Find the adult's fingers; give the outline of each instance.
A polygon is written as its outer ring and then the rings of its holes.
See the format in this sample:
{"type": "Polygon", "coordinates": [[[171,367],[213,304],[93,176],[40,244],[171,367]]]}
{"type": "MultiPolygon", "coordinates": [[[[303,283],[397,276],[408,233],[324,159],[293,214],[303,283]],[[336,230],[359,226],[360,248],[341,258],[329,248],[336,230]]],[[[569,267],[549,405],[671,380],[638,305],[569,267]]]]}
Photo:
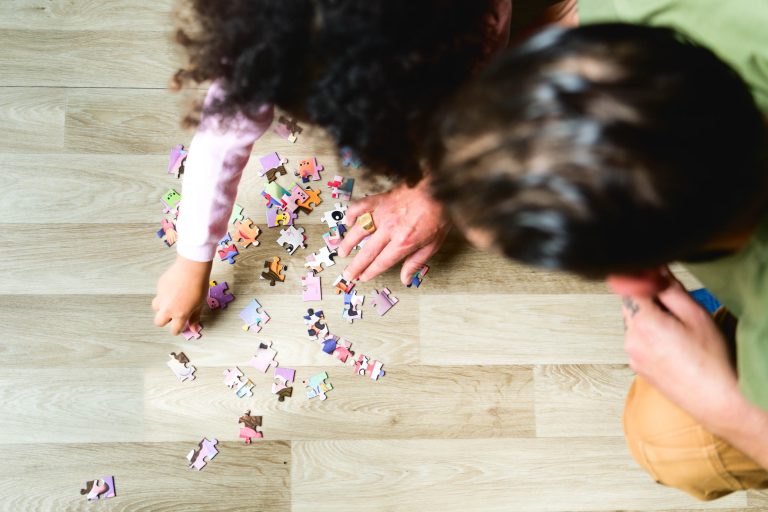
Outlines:
{"type": "Polygon", "coordinates": [[[359,216],[369,211],[374,211],[382,200],[385,194],[378,194],[363,198],[352,203],[348,206],[345,215],[345,224],[352,227],[359,216]]]}
{"type": "Polygon", "coordinates": [[[360,280],[364,282],[373,279],[391,268],[408,255],[407,250],[393,243],[389,243],[381,252],[360,275],[360,280]]]}
{"type": "Polygon", "coordinates": [[[355,224],[346,232],[341,244],[338,246],[338,253],[341,258],[348,256],[357,244],[369,234],[363,228],[355,224]]]}
{"type": "Polygon", "coordinates": [[[154,318],[154,324],[159,327],[162,327],[168,323],[172,318],[167,312],[162,311],[158,311],[154,318]]]}
{"type": "Polygon", "coordinates": [[[188,319],[187,317],[177,317],[172,320],[170,327],[171,332],[174,336],[179,334],[185,327],[187,323],[188,319]]]}
{"type": "Polygon", "coordinates": [[[372,236],[344,270],[345,277],[352,279],[357,279],[379,255],[390,242],[390,238],[384,232],[377,232],[372,236]]]}
{"type": "Polygon", "coordinates": [[[708,316],[708,314],[690,295],[679,281],[673,278],[669,286],[658,294],[659,301],[678,319],[685,322],[690,321],[700,321],[703,316],[708,316]]]}
{"type": "Polygon", "coordinates": [[[406,258],[402,266],[400,275],[402,283],[406,285],[410,284],[412,276],[420,269],[425,266],[428,260],[440,247],[440,243],[436,241],[427,245],[413,253],[406,258]]]}

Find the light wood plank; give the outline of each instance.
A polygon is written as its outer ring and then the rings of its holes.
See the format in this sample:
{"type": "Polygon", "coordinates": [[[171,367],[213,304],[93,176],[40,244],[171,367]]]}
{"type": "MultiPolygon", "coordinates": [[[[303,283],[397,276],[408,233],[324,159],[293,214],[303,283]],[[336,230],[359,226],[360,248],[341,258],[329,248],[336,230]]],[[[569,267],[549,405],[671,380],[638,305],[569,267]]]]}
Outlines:
{"type": "Polygon", "coordinates": [[[422,364],[541,364],[566,363],[621,364],[627,362],[623,348],[623,328],[618,297],[608,295],[587,295],[575,294],[553,295],[509,295],[505,297],[454,294],[449,296],[425,295],[420,296],[420,307],[422,312],[421,349],[422,364]]]}
{"type": "Polygon", "coordinates": [[[109,87],[166,88],[181,60],[172,44],[169,29],[158,32],[79,31],[67,30],[18,30],[0,29],[0,66],[4,71],[0,76],[0,86],[93,87],[109,87]]]}
{"type": "Polygon", "coordinates": [[[534,367],[536,397],[537,437],[556,437],[623,436],[622,420],[624,404],[629,387],[635,375],[626,365],[545,365],[534,367]]]}
{"type": "Polygon", "coordinates": [[[0,139],[0,152],[35,154],[62,150],[64,146],[64,136],[66,93],[64,89],[51,88],[45,89],[23,88],[0,88],[0,131],[3,135],[0,139]]]}
{"type": "MultiPolygon", "coordinates": [[[[146,436],[153,441],[167,441],[185,439],[198,430],[215,432],[225,440],[237,440],[237,420],[246,408],[264,417],[263,431],[266,439],[377,439],[426,438],[529,437],[533,435],[533,387],[530,367],[432,367],[385,365],[386,375],[375,382],[366,377],[354,374],[354,369],[337,361],[328,361],[321,367],[293,367],[297,372],[293,395],[281,404],[271,392],[272,372],[264,374],[242,363],[239,367],[255,384],[253,398],[239,399],[223,383],[223,367],[201,369],[191,348],[185,352],[197,368],[197,379],[190,383],[178,383],[168,369],[160,368],[146,372],[144,422],[146,436]],[[325,401],[306,398],[302,380],[325,370],[334,388],[325,401]]],[[[233,354],[232,363],[243,357],[233,354]]]]}
{"type": "Polygon", "coordinates": [[[361,498],[355,501],[355,511],[412,510],[439,510],[443,512],[472,510],[495,511],[524,510],[528,512],[638,510],[648,511],[681,508],[696,510],[746,506],[746,495],[742,492],[711,503],[697,502],[685,494],[656,484],[633,463],[622,438],[581,439],[577,438],[519,439],[363,441],[295,441],[292,454],[292,487],[294,512],[310,511],[315,512],[344,510],[349,504],[349,489],[360,489],[361,498]]]}
{"type": "Polygon", "coordinates": [[[49,444],[3,445],[4,464],[0,468],[0,510],[10,512],[28,511],[53,512],[82,510],[117,511],[149,510],[156,512],[187,510],[210,512],[253,510],[290,511],[290,447],[288,443],[267,441],[245,446],[241,443],[220,442],[218,455],[200,472],[187,469],[186,453],[195,447],[203,436],[213,437],[211,433],[199,433],[194,439],[186,442],[172,443],[49,444]],[[79,492],[86,481],[114,474],[117,497],[90,503],[79,492]]]}
{"type": "Polygon", "coordinates": [[[768,491],[748,491],[748,501],[751,507],[758,510],[768,510],[768,491]]]}
{"type": "Polygon", "coordinates": [[[0,29],[25,29],[45,31],[71,30],[75,31],[88,30],[130,31],[140,32],[169,30],[173,20],[171,15],[175,0],[157,0],[150,2],[139,0],[4,0],[0,5],[0,29]]]}
{"type": "MultiPolygon", "coordinates": [[[[105,369],[90,367],[86,359],[78,370],[47,368],[0,370],[0,443],[15,443],[120,442],[141,441],[144,435],[142,416],[143,401],[142,388],[143,377],[141,369],[105,369]]],[[[30,350],[50,350],[47,345],[39,344],[26,348],[30,350]]]]}

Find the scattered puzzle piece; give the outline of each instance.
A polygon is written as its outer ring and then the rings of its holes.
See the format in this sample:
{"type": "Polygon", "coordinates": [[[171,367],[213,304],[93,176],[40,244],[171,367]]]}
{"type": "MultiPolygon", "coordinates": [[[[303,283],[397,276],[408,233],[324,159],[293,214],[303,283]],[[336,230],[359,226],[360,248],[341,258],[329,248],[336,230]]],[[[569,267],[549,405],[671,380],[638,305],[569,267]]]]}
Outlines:
{"type": "Polygon", "coordinates": [[[218,283],[215,281],[210,281],[207,299],[206,301],[210,309],[225,309],[230,302],[234,300],[234,296],[228,293],[228,286],[227,282],[218,283]]]}
{"type": "Polygon", "coordinates": [[[331,197],[334,199],[338,199],[342,201],[350,201],[351,199],[355,180],[351,178],[344,178],[340,176],[334,176],[333,181],[327,182],[327,186],[331,188],[331,197]]]}
{"type": "Polygon", "coordinates": [[[307,201],[309,197],[304,189],[298,184],[294,184],[290,192],[283,195],[281,199],[281,206],[285,211],[294,212],[298,207],[298,203],[307,201]]]}
{"type": "Polygon", "coordinates": [[[261,195],[265,198],[267,207],[273,207],[283,208],[281,198],[285,195],[289,195],[289,192],[282,187],[276,182],[269,182],[265,187],[265,188],[261,195]]]}
{"type": "Polygon", "coordinates": [[[327,325],[325,323],[325,318],[322,310],[315,310],[312,308],[307,309],[307,315],[304,316],[304,321],[307,328],[308,338],[315,340],[320,340],[324,339],[328,336],[329,332],[327,325]]]}
{"type": "Polygon", "coordinates": [[[410,284],[407,285],[408,288],[414,286],[417,288],[419,288],[424,278],[429,270],[429,266],[425,265],[420,269],[412,276],[410,284]]]}
{"type": "Polygon", "coordinates": [[[340,149],[340,156],[342,160],[341,162],[343,166],[347,167],[351,166],[356,169],[360,168],[362,164],[361,160],[357,156],[351,148],[347,146],[345,146],[340,149]]]}
{"type": "Polygon", "coordinates": [[[167,172],[173,175],[178,179],[184,171],[184,166],[188,153],[182,144],[177,144],[171,151],[169,157],[169,162],[167,172]]]}
{"type": "Polygon", "coordinates": [[[322,236],[328,250],[336,252],[341,243],[343,239],[343,235],[346,231],[346,227],[342,224],[338,225],[330,228],[328,232],[324,233],[322,236]]]}
{"type": "Polygon", "coordinates": [[[176,231],[176,227],[172,219],[165,218],[161,220],[161,229],[157,231],[156,236],[162,240],[167,247],[171,247],[177,242],[178,236],[176,231]]]}
{"type": "Polygon", "coordinates": [[[305,193],[307,197],[305,200],[297,202],[298,209],[302,211],[307,214],[310,214],[313,210],[315,208],[322,203],[320,196],[321,193],[320,190],[313,190],[309,186],[305,188],[305,193]]]}
{"type": "Polygon", "coordinates": [[[292,256],[298,248],[306,248],[305,242],[306,236],[304,233],[304,228],[297,228],[294,226],[290,226],[280,231],[281,236],[277,239],[277,244],[283,246],[286,251],[292,256]]]}
{"type": "Polygon", "coordinates": [[[333,387],[328,379],[328,374],[325,372],[321,372],[311,377],[303,383],[307,389],[307,398],[310,399],[318,396],[322,401],[327,399],[327,392],[333,389],[333,387]]]}
{"type": "Polygon", "coordinates": [[[388,312],[398,301],[397,297],[392,296],[390,291],[388,288],[384,288],[380,291],[374,289],[374,294],[370,297],[374,308],[381,317],[388,312]]]}
{"type": "Polygon", "coordinates": [[[248,248],[252,243],[255,247],[259,245],[257,238],[260,233],[260,229],[255,225],[251,219],[247,218],[242,221],[235,221],[236,240],[241,243],[243,248],[248,248]]]}
{"type": "Polygon", "coordinates": [[[354,352],[350,350],[352,343],[345,339],[332,335],[323,340],[322,350],[326,353],[335,357],[343,363],[346,363],[349,357],[354,356],[354,352]]]}
{"type": "Polygon", "coordinates": [[[262,416],[252,416],[250,410],[247,410],[239,419],[238,424],[242,424],[244,425],[240,430],[239,437],[245,439],[245,445],[251,444],[253,439],[259,439],[263,438],[263,433],[258,431],[257,428],[262,426],[262,416]]]}
{"type": "Polygon", "coordinates": [[[271,341],[267,343],[260,343],[255,356],[252,357],[248,364],[265,374],[270,367],[276,368],[279,364],[275,358],[277,352],[271,348],[272,343],[271,341]]]}
{"type": "Polygon", "coordinates": [[[345,294],[350,293],[356,284],[356,280],[348,281],[342,276],[344,275],[339,275],[333,284],[334,289],[336,294],[345,293],[345,294]]]}
{"type": "Polygon", "coordinates": [[[169,354],[170,359],[167,363],[167,365],[174,373],[181,382],[188,380],[194,380],[196,368],[192,365],[186,366],[190,361],[186,355],[182,352],[178,353],[173,352],[169,354]]]}
{"type": "Polygon", "coordinates": [[[337,255],[337,251],[330,251],[327,247],[323,247],[317,252],[306,257],[305,267],[309,268],[311,270],[316,274],[322,272],[324,268],[326,268],[335,265],[333,258],[337,255]]]}
{"type": "Polygon", "coordinates": [[[181,201],[181,195],[173,189],[172,189],[165,193],[161,198],[161,201],[164,207],[163,212],[167,214],[177,214],[180,201],[181,201]]]}
{"type": "Polygon", "coordinates": [[[242,328],[244,331],[253,330],[258,333],[262,328],[270,319],[269,315],[263,310],[259,302],[255,299],[253,299],[244,310],[240,312],[240,318],[245,322],[242,328]]]}
{"type": "Polygon", "coordinates": [[[348,208],[340,203],[335,203],[334,209],[324,213],[321,221],[326,223],[330,229],[340,224],[344,224],[346,218],[345,213],[348,208]]]}
{"type": "Polygon", "coordinates": [[[304,184],[310,181],[318,181],[321,179],[320,172],[324,170],[324,166],[319,165],[315,157],[311,157],[299,161],[299,168],[294,174],[299,177],[304,184]]]}
{"type": "Polygon", "coordinates": [[[269,228],[277,227],[279,225],[288,226],[292,226],[297,216],[297,214],[293,212],[287,212],[275,206],[266,207],[266,214],[267,224],[269,228]]]}
{"type": "Polygon", "coordinates": [[[357,297],[356,291],[353,290],[347,293],[344,293],[344,307],[342,313],[342,317],[350,323],[352,323],[356,319],[362,319],[362,313],[358,308],[364,303],[364,296],[357,297]]]}
{"type": "Polygon", "coordinates": [[[202,470],[218,453],[216,446],[219,442],[215,438],[211,440],[204,438],[199,444],[197,449],[191,450],[186,457],[189,462],[189,469],[194,469],[198,471],[202,470]]]}
{"type": "Polygon", "coordinates": [[[247,378],[243,379],[244,375],[238,367],[226,369],[223,373],[225,377],[224,382],[230,389],[234,389],[236,395],[239,398],[249,397],[253,396],[252,390],[254,386],[253,382],[247,378]]]}
{"type": "MultiPolygon", "coordinates": [[[[261,170],[257,170],[257,174],[261,177],[273,170],[283,167],[283,172],[280,174],[286,174],[284,167],[284,165],[288,163],[288,160],[279,156],[275,151],[260,158],[259,161],[261,165],[261,170]]],[[[275,180],[269,179],[270,182],[275,180]]]]}
{"type": "Polygon", "coordinates": [[[297,139],[297,135],[303,131],[302,127],[298,125],[295,119],[280,115],[278,121],[273,130],[276,134],[292,143],[295,143],[297,139]]]}
{"type": "Polygon", "coordinates": [[[354,369],[357,374],[363,376],[367,373],[371,380],[378,380],[379,377],[383,377],[385,373],[382,368],[383,364],[378,361],[369,359],[368,356],[361,354],[354,364],[354,369]]]}
{"type": "Polygon", "coordinates": [[[192,328],[189,323],[187,323],[181,333],[184,338],[188,341],[192,339],[198,339],[202,336],[201,334],[202,326],[200,323],[196,328],[192,328]]]}
{"type": "Polygon", "coordinates": [[[106,476],[101,479],[91,480],[93,481],[87,481],[84,488],[80,490],[80,494],[86,496],[87,501],[92,501],[100,499],[106,499],[115,497],[116,495],[114,480],[114,476],[106,476]]]}
{"type": "Polygon", "coordinates": [[[238,221],[242,221],[245,217],[243,213],[244,208],[238,204],[234,204],[232,212],[230,216],[229,224],[233,224],[238,221]]]}
{"type": "Polygon", "coordinates": [[[264,261],[264,268],[269,269],[266,271],[261,273],[261,279],[269,280],[270,286],[274,286],[277,281],[284,282],[285,276],[282,272],[288,268],[280,263],[280,258],[276,256],[271,260],[264,261]]]}
{"type": "Polygon", "coordinates": [[[217,250],[221,261],[226,261],[230,264],[235,264],[235,258],[240,254],[234,245],[230,245],[223,248],[217,250]]]}
{"type": "Polygon", "coordinates": [[[283,402],[288,397],[292,396],[293,389],[289,384],[293,383],[295,376],[295,370],[288,368],[275,368],[272,389],[272,393],[278,395],[278,402],[283,402]]]}
{"type": "Polygon", "coordinates": [[[308,272],[306,276],[301,276],[302,290],[302,297],[303,301],[317,301],[322,300],[321,278],[317,276],[312,272],[308,272]]]}
{"type": "Polygon", "coordinates": [[[225,248],[229,245],[232,244],[232,239],[231,235],[228,231],[220,241],[219,239],[218,246],[221,248],[225,248]]]}

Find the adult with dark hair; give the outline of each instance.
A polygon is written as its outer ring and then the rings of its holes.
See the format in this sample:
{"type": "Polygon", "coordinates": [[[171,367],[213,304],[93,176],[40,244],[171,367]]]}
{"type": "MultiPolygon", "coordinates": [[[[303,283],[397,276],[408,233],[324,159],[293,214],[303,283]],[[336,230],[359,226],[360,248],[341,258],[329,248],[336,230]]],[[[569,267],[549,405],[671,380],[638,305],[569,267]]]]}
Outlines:
{"type": "MultiPolygon", "coordinates": [[[[350,271],[367,280],[406,257],[403,267],[404,281],[438,249],[449,226],[441,205],[432,199],[422,175],[423,142],[435,110],[496,51],[508,45],[512,0],[432,0],[416,2],[397,0],[186,0],[182,27],[176,37],[188,54],[189,64],[175,75],[175,87],[213,82],[202,107],[186,118],[188,124],[199,125],[186,162],[183,203],[178,221],[177,260],[160,278],[153,306],[157,326],[171,324],[171,331],[178,334],[187,322],[197,325],[217,242],[224,235],[241,175],[254,143],[272,123],[274,105],[300,120],[324,127],[339,146],[350,146],[372,172],[387,174],[404,182],[388,193],[365,200],[380,228],[353,261],[350,271]]],[[[557,16],[559,3],[546,15],[557,16]]],[[[357,206],[350,208],[353,222],[357,206]]]]}
{"type": "Polygon", "coordinates": [[[637,377],[629,393],[624,416],[625,433],[632,454],[656,481],[685,491],[700,499],[713,499],[745,488],[768,488],[768,133],[761,109],[768,110],[768,10],[754,2],[678,2],[650,1],[633,3],[582,0],[582,21],[617,19],[619,11],[638,23],[674,23],[687,37],[671,29],[615,23],[547,30],[499,58],[459,95],[441,119],[432,154],[434,194],[460,222],[469,239],[525,263],[575,272],[590,277],[606,277],[614,291],[624,297],[625,347],[637,377]],[[665,265],[675,260],[687,261],[688,267],[739,319],[719,310],[716,323],[689,295],[665,265]],[[692,42],[692,36],[711,45],[714,52],[692,42]],[[595,5],[612,7],[598,14],[589,9],[595,5]]]}

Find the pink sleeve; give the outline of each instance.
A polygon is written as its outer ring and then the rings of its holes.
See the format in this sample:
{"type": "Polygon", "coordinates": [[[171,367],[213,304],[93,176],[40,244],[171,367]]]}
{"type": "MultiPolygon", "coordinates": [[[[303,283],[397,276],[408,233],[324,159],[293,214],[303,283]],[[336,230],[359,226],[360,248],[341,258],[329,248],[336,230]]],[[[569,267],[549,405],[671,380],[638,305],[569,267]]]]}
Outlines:
{"type": "MultiPolygon", "coordinates": [[[[182,196],[177,224],[177,253],[186,258],[195,261],[210,261],[214,258],[218,241],[225,235],[243,170],[249,159],[253,144],[269,127],[273,118],[273,109],[271,105],[264,105],[259,110],[255,120],[239,114],[231,118],[204,115],[190,146],[185,166],[182,196]]],[[[214,83],[207,93],[205,104],[209,104],[214,99],[221,97],[222,91],[218,84],[214,83]]]]}

